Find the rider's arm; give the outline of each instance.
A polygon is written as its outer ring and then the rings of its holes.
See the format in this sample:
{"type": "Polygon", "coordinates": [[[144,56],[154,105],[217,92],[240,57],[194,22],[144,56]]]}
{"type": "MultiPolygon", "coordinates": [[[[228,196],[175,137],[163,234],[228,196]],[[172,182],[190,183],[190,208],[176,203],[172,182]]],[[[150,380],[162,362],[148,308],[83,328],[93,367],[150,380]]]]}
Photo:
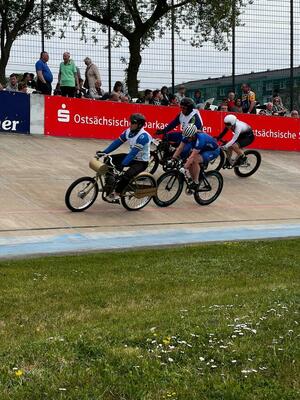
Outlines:
{"type": "Polygon", "coordinates": [[[175,118],[175,119],[170,122],[163,130],[162,128],[162,133],[166,133],[173,129],[180,124],[179,115],[175,118]]]}
{"type": "Polygon", "coordinates": [[[217,140],[219,140],[223,138],[224,135],[225,137],[225,135],[228,131],[229,129],[226,127],[225,127],[222,132],[218,135],[217,140]]]}
{"type": "Polygon", "coordinates": [[[112,152],[122,145],[127,139],[126,138],[125,133],[126,132],[122,133],[120,137],[111,143],[103,152],[104,153],[108,154],[112,152]]]}
{"type": "Polygon", "coordinates": [[[195,114],[195,126],[197,127],[198,131],[201,131],[203,128],[203,123],[200,115],[199,114],[195,114]]]}
{"type": "Polygon", "coordinates": [[[177,148],[175,152],[172,157],[173,159],[177,159],[181,156],[180,155],[184,148],[185,144],[182,140],[180,144],[177,148]]]}
{"type": "Polygon", "coordinates": [[[238,127],[236,127],[234,134],[234,135],[231,140],[224,145],[224,148],[227,149],[235,143],[239,136],[241,132],[240,128],[238,127]]]}
{"type": "Polygon", "coordinates": [[[122,163],[123,166],[128,166],[129,164],[135,157],[139,152],[143,150],[144,146],[151,140],[149,136],[147,134],[143,134],[138,137],[138,138],[135,145],[123,160],[122,163]]]}

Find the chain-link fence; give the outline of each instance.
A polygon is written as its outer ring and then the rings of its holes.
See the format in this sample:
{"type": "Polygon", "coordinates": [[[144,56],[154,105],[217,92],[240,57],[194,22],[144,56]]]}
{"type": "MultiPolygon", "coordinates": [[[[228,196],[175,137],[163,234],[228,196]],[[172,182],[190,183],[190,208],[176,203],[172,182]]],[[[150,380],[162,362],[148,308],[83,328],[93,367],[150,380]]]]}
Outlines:
{"type": "MultiPolygon", "coordinates": [[[[225,86],[219,91],[215,101],[219,100],[225,90],[233,88],[238,91],[242,81],[248,80],[257,93],[258,100],[263,101],[276,90],[283,95],[288,107],[299,107],[300,101],[300,24],[300,2],[295,0],[280,1],[276,0],[255,0],[247,6],[240,17],[241,23],[233,29],[234,41],[229,42],[227,51],[217,51],[210,42],[199,48],[191,47],[190,42],[191,30],[187,28],[180,33],[183,41],[175,35],[174,46],[175,50],[174,67],[172,71],[171,31],[167,31],[162,38],[157,37],[142,53],[142,63],[139,71],[140,89],[155,89],[165,85],[171,88],[173,75],[176,85],[189,81],[196,81],[192,89],[207,87],[211,78],[221,78],[212,83],[219,87],[223,85],[222,77],[229,77],[225,86]],[[273,70],[283,70],[278,74],[272,78],[273,70]],[[265,71],[264,78],[259,73],[265,71]]],[[[57,34],[49,39],[45,38],[45,49],[49,54],[50,58],[48,63],[56,79],[63,52],[68,50],[83,76],[85,68],[83,60],[87,55],[97,64],[101,72],[104,89],[109,90],[109,76],[112,82],[124,79],[124,71],[129,54],[126,39],[118,47],[111,47],[111,69],[109,69],[108,50],[108,35],[99,31],[99,26],[91,21],[87,21],[87,42],[82,40],[80,31],[74,29],[81,17],[75,11],[72,16],[72,21],[65,26],[63,21],[57,21],[57,34]],[[97,37],[97,44],[91,39],[93,35],[97,37]],[[60,30],[65,32],[63,37],[59,37],[60,30]]],[[[17,40],[13,46],[6,73],[7,77],[11,72],[34,72],[34,66],[42,47],[41,36],[32,36],[26,35],[17,40]]]]}

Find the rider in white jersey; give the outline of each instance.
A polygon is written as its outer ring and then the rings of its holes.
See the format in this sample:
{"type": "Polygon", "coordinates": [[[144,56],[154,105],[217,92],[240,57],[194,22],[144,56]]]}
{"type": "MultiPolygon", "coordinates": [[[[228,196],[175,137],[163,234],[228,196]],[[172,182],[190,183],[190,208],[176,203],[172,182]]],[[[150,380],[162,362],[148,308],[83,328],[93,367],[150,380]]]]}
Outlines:
{"type": "Polygon", "coordinates": [[[235,165],[239,164],[245,161],[246,157],[244,153],[243,148],[251,144],[254,140],[254,135],[251,127],[247,124],[237,119],[237,117],[233,115],[227,115],[224,119],[225,128],[216,139],[219,140],[230,130],[233,135],[232,139],[223,146],[222,147],[227,153],[228,160],[231,160],[232,152],[233,151],[238,155],[235,161],[235,165]]]}

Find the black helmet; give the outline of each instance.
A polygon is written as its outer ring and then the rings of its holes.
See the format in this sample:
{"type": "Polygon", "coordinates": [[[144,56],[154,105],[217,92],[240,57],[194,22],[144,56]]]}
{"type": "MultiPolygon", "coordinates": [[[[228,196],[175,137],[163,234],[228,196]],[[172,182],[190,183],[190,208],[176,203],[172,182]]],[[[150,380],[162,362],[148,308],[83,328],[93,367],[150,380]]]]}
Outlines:
{"type": "Polygon", "coordinates": [[[184,106],[187,107],[187,115],[191,113],[194,108],[196,108],[196,106],[194,102],[191,98],[187,97],[183,98],[180,102],[180,106],[184,106]]]}
{"type": "Polygon", "coordinates": [[[138,128],[140,129],[145,125],[146,121],[145,116],[139,113],[135,113],[130,116],[130,122],[132,123],[136,123],[138,124],[138,128]]]}

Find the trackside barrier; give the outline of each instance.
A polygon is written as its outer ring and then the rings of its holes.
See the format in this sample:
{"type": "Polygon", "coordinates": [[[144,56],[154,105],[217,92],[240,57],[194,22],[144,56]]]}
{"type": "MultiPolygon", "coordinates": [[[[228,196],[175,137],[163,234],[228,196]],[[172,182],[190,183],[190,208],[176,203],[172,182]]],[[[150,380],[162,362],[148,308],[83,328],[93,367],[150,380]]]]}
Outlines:
{"type": "MultiPolygon", "coordinates": [[[[129,126],[128,118],[131,113],[138,112],[144,114],[147,120],[147,130],[153,135],[157,129],[161,129],[180,112],[178,107],[153,106],[139,104],[131,104],[83,99],[72,99],[55,96],[46,96],[45,101],[45,135],[85,138],[114,139],[118,137],[122,131],[129,126]]],[[[258,149],[296,151],[300,151],[300,119],[242,114],[236,114],[239,118],[252,126],[256,139],[253,146],[258,149]]],[[[223,130],[223,120],[226,113],[202,110],[201,114],[206,132],[215,136],[223,130]]]]}
{"type": "MultiPolygon", "coordinates": [[[[116,102],[64,98],[60,96],[46,96],[35,94],[29,95],[21,93],[0,91],[0,132],[11,132],[41,134],[56,136],[80,138],[113,139],[117,138],[123,130],[129,127],[128,116],[136,111],[145,115],[147,120],[147,129],[153,136],[157,129],[161,129],[178,114],[180,108],[176,107],[153,106],[138,104],[114,103],[116,102]]],[[[260,149],[273,150],[300,151],[300,119],[280,117],[275,117],[246,114],[236,114],[239,118],[252,126],[256,139],[253,147],[260,149]]],[[[223,120],[226,113],[200,110],[206,132],[214,136],[220,133],[223,128],[223,120]]]]}

